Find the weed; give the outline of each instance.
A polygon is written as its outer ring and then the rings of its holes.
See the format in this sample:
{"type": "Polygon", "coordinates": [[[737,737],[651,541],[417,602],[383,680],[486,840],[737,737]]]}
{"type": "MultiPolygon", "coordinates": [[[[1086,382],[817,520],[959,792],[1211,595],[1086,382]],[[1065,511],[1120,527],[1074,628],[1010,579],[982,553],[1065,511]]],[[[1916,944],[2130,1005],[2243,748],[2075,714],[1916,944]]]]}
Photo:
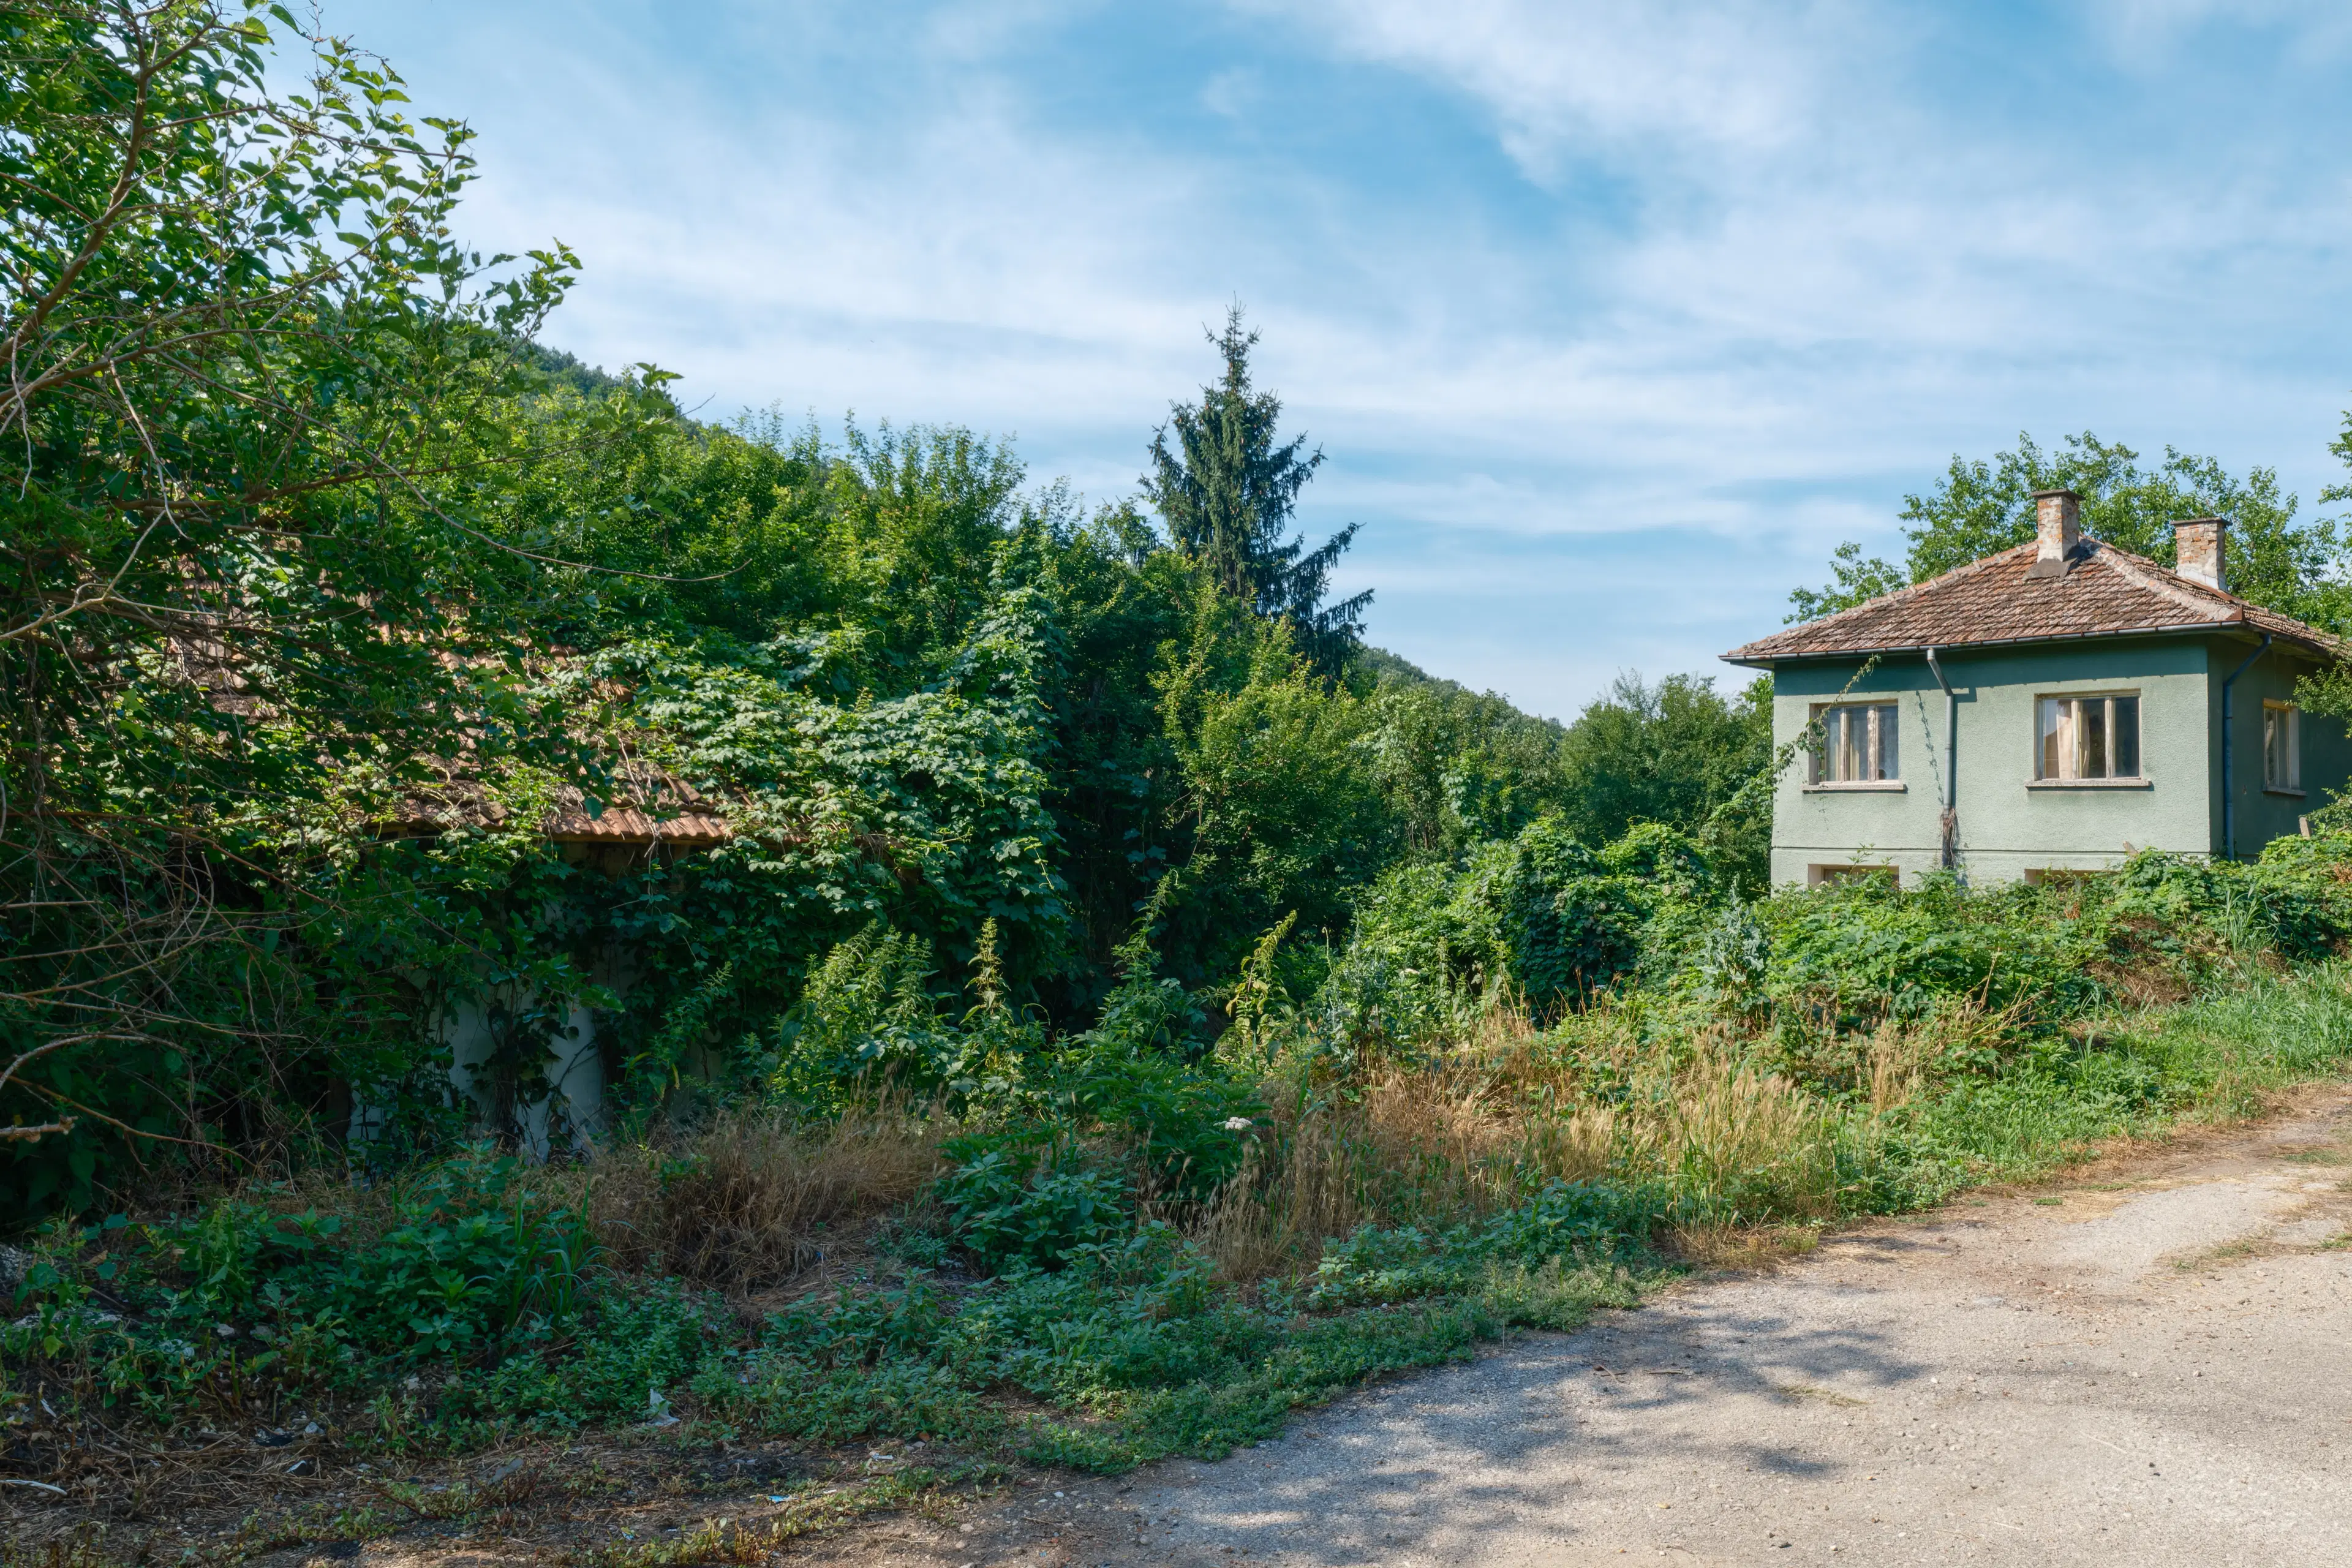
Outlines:
{"type": "Polygon", "coordinates": [[[954,1489],[992,1483],[1003,1476],[1001,1465],[969,1464],[943,1470],[914,1467],[835,1491],[802,1491],[788,1498],[781,1512],[753,1522],[713,1518],[672,1538],[611,1545],[571,1552],[559,1559],[568,1568],[700,1568],[709,1564],[763,1564],[793,1542],[872,1513],[929,1503],[954,1489]]]}
{"type": "Polygon", "coordinates": [[[1814,1401],[1840,1407],[1861,1407],[1870,1404],[1868,1400],[1842,1394],[1833,1390],[1811,1385],[1790,1384],[1787,1385],[1774,1384],[1773,1391],[1778,1397],[1790,1402],[1814,1401]]]}
{"type": "MultiPolygon", "coordinates": [[[[870,1083],[844,1084],[825,1114],[809,1051],[793,1058],[803,1103],[741,1106],[576,1173],[531,1171],[477,1152],[366,1187],[248,1189],[171,1217],[53,1232],[37,1250],[0,1352],[71,1407],[60,1424],[113,1408],[162,1427],[216,1412],[332,1408],[338,1441],[395,1452],[462,1451],[520,1435],[677,1415],[700,1430],[828,1444],[929,1438],[979,1455],[1113,1471],[1163,1454],[1214,1455],[1277,1432],[1288,1412],[1382,1373],[1455,1359],[1513,1328],[1565,1329],[1636,1300],[1674,1266],[1769,1263],[1842,1216],[1932,1205],[1974,1182],[2037,1180],[2110,1139],[2241,1112],[2352,1057],[2352,963],[2240,963],[2259,903],[2234,904],[2229,941],[2196,934],[2208,872],[2154,861],[2055,893],[1862,887],[1744,905],[1736,964],[1681,900],[1708,899],[1702,879],[1667,879],[1620,907],[1625,868],[1573,868],[1575,927],[1521,931],[1599,954],[1641,913],[1643,973],[1568,1013],[1539,1016],[1509,983],[1424,984],[1374,1019],[1375,968],[1338,966],[1317,1009],[1286,1007],[1261,952],[1239,1042],[1192,1049],[1193,1004],[1139,954],[1096,1029],[1055,1045],[992,1004],[958,1032],[896,979],[881,1011],[835,1043],[887,1037],[942,1062],[939,1100],[910,1105],[870,1083]],[[2206,986],[2179,1005],[2139,1009],[2087,982],[2084,952],[2126,950],[2206,986]],[[861,1239],[871,1263],[750,1323],[701,1288],[767,1285],[861,1239]],[[1684,941],[1717,966],[1685,986],[1662,957],[1684,941]]],[[[512,1504],[535,1474],[425,1494],[386,1487],[369,1518],[469,1518],[512,1504]]],[[[727,1562],[767,1540],[717,1522],[687,1540],[618,1548],[632,1562],[727,1562]]],[[[1532,859],[1510,875],[1552,887],[1532,859]]]]}

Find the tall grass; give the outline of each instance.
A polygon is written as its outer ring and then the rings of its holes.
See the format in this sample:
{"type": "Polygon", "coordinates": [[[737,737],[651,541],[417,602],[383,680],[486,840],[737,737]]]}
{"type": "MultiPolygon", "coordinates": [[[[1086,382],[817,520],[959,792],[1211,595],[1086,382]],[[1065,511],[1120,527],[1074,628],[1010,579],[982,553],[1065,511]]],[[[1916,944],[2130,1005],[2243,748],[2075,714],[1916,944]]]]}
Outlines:
{"type": "Polygon", "coordinates": [[[951,1129],[942,1118],[921,1115],[894,1098],[816,1123],[785,1110],[756,1106],[722,1110],[704,1127],[599,1162],[593,1173],[592,1209],[606,1244],[627,1268],[670,1272],[698,1284],[733,1290],[778,1283],[805,1269],[862,1224],[915,1198],[943,1168],[937,1146],[951,1129]]]}
{"type": "Polygon", "coordinates": [[[1244,1281],[1312,1266],[1323,1245],[1365,1225],[1455,1224],[1499,1213],[1552,1181],[1664,1185],[1685,1213],[1713,1226],[1822,1223],[1852,1214],[1933,1205],[1969,1183],[2033,1178],[2118,1138],[2156,1136],[2180,1119],[2227,1120],[2260,1113],[2284,1088],[2338,1070],[2352,1055],[2352,963],[2337,961],[2296,973],[2250,963],[2237,984],[2181,1005],[2119,1008],[2055,1034],[2031,1026],[2021,1009],[1991,1010],[1965,996],[1858,1031],[1679,1023],[1641,1005],[1607,1002],[1545,1028],[1510,1002],[1497,1003],[1410,1058],[1378,1061],[1350,1080],[1303,1089],[1278,1070],[1266,1088],[1280,1110],[1244,1170],[1199,1220],[1197,1237],[1227,1278],[1244,1281]]]}

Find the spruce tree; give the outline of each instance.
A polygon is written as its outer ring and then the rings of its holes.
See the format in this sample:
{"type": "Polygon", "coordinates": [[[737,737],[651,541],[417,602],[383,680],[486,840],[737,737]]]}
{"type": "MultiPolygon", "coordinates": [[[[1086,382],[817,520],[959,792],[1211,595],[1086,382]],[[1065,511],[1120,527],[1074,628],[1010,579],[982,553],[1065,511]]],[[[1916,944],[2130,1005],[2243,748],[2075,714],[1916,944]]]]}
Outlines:
{"type": "Polygon", "coordinates": [[[1303,454],[1304,436],[1278,445],[1279,395],[1253,389],[1248,358],[1260,335],[1244,328],[1239,305],[1230,309],[1224,331],[1208,335],[1224,360],[1223,378],[1203,386],[1198,405],[1171,405],[1171,419],[1155,431],[1150,451],[1152,467],[1140,482],[1179,551],[1205,566],[1222,587],[1263,615],[1290,622],[1304,650],[1322,672],[1336,673],[1358,644],[1370,590],[1331,605],[1323,604],[1330,572],[1355,535],[1358,524],[1349,523],[1311,552],[1289,529],[1299,493],[1324,459],[1320,448],[1303,454]]]}

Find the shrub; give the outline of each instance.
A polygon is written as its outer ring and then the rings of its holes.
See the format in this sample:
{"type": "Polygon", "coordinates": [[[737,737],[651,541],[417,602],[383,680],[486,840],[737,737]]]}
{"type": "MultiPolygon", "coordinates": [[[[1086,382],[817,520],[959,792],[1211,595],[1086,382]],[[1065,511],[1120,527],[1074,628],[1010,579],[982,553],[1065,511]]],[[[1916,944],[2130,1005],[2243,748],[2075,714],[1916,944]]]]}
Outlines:
{"type": "Polygon", "coordinates": [[[1074,1249],[1102,1241],[1125,1229],[1132,1199],[1123,1176],[1088,1163],[1086,1151],[1066,1136],[1034,1127],[1006,1134],[970,1136],[951,1141],[942,1150],[956,1165],[935,1187],[959,1244],[982,1268],[995,1270],[1019,1260],[1042,1268],[1057,1268],[1074,1249]]]}

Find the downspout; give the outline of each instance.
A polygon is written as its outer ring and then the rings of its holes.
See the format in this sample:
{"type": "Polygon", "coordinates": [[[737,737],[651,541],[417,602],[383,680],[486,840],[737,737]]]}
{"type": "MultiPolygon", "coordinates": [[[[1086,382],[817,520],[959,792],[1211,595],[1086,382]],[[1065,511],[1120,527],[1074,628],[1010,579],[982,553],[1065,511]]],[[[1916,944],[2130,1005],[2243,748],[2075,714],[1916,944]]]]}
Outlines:
{"type": "Polygon", "coordinates": [[[1946,698],[1946,752],[1943,777],[1945,797],[1941,817],[1941,866],[1948,869],[1957,867],[1957,697],[1940,665],[1935,647],[1925,648],[1926,662],[1946,698]]]}
{"type": "Polygon", "coordinates": [[[2235,860],[2233,758],[2231,720],[2233,715],[2232,690],[2235,681],[2272,646],[2273,635],[2264,632],[2259,646],[2222,683],[2222,712],[2221,763],[2223,795],[2224,856],[2227,860],[2235,860]]]}

